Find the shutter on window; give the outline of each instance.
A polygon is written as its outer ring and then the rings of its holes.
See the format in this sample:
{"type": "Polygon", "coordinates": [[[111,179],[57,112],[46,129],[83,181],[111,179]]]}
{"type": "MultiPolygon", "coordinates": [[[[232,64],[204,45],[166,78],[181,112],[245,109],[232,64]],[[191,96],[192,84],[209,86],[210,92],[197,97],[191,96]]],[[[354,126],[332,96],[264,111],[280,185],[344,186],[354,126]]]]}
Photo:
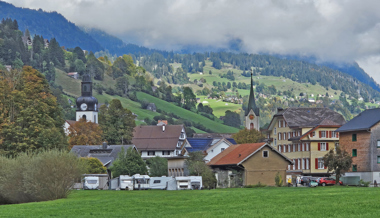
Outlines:
{"type": "Polygon", "coordinates": [[[315,158],[315,169],[318,169],[318,158],[315,158]]]}
{"type": "Polygon", "coordinates": [[[320,147],[321,147],[319,142],[318,145],[318,151],[320,151],[320,147]]]}
{"type": "Polygon", "coordinates": [[[319,138],[323,137],[322,136],[321,131],[319,131],[319,138]]]}
{"type": "Polygon", "coordinates": [[[311,138],[312,136],[312,132],[308,135],[310,135],[311,138]]]}
{"type": "Polygon", "coordinates": [[[336,135],[337,138],[339,138],[339,132],[337,132],[336,135]]]}
{"type": "Polygon", "coordinates": [[[329,138],[332,138],[332,131],[329,131],[329,138]]]}
{"type": "Polygon", "coordinates": [[[328,152],[329,148],[329,143],[326,143],[326,149],[328,152]]]}

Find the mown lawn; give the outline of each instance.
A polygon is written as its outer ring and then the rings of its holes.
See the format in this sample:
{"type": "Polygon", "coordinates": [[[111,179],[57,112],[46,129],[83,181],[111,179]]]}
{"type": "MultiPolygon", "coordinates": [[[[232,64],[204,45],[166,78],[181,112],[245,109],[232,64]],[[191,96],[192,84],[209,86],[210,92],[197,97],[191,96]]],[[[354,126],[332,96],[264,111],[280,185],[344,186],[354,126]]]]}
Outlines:
{"type": "Polygon", "coordinates": [[[252,189],[225,189],[194,191],[75,191],[66,199],[44,202],[0,206],[0,216],[9,217],[46,217],[50,216],[65,217],[359,217],[377,217],[380,209],[379,199],[380,189],[376,188],[336,187],[296,188],[281,188],[267,187],[252,189]]]}

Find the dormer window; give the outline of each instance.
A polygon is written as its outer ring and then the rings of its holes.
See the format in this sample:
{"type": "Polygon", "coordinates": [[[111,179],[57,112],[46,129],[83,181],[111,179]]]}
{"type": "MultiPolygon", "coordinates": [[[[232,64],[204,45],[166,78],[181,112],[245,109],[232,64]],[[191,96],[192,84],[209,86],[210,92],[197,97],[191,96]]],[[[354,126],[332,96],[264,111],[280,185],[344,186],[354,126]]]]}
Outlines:
{"type": "Polygon", "coordinates": [[[181,132],[180,138],[183,138],[181,139],[185,138],[185,133],[183,132],[181,132]]]}
{"type": "Polygon", "coordinates": [[[180,147],[181,146],[181,142],[180,141],[177,143],[177,147],[180,147]]]}

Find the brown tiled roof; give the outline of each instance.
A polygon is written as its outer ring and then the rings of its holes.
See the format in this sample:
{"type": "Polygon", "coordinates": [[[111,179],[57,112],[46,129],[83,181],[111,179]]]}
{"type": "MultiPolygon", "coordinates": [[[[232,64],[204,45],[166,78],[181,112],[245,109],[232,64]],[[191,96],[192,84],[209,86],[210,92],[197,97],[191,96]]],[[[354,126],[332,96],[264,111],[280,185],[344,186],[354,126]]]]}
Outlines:
{"type": "Polygon", "coordinates": [[[67,123],[71,126],[73,126],[76,122],[77,121],[71,120],[66,120],[67,123]]]}
{"type": "Polygon", "coordinates": [[[168,125],[164,126],[139,126],[135,127],[134,132],[134,136],[132,142],[136,147],[139,151],[154,150],[174,150],[176,147],[180,137],[183,126],[181,125],[168,125]],[[165,129],[163,132],[163,127],[165,129]]]}
{"type": "Polygon", "coordinates": [[[232,145],[209,161],[208,165],[236,165],[242,161],[261,147],[265,144],[263,141],[262,143],[258,143],[242,144],[232,145]]]}

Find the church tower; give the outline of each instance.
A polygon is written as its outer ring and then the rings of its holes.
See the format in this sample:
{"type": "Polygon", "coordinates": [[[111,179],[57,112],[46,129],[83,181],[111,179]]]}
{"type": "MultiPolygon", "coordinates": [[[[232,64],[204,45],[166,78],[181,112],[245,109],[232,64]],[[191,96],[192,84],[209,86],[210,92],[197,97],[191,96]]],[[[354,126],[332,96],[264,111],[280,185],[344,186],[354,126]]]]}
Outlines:
{"type": "Polygon", "coordinates": [[[249,99],[248,106],[245,112],[245,126],[248,130],[253,129],[260,131],[259,114],[259,109],[256,105],[255,100],[253,88],[253,77],[252,79],[253,74],[251,71],[251,79],[250,94],[249,99]]]}
{"type": "Polygon", "coordinates": [[[76,99],[76,121],[78,121],[82,118],[83,118],[94,123],[98,123],[98,100],[94,97],[92,95],[92,81],[90,76],[86,74],[85,76],[84,74],[81,84],[81,96],[76,99]]]}

